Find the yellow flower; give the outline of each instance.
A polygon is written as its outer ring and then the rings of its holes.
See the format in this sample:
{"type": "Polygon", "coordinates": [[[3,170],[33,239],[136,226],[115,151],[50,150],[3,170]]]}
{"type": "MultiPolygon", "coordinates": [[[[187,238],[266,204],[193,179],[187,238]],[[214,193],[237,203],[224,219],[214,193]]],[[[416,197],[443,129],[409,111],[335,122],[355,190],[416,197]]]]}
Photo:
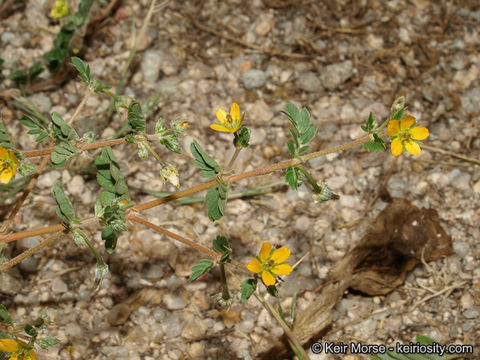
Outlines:
{"type": "Polygon", "coordinates": [[[241,126],[243,119],[245,115],[245,111],[240,117],[240,109],[238,104],[234,102],[231,106],[229,115],[224,109],[218,109],[216,113],[217,118],[222,125],[218,124],[212,124],[211,128],[216,131],[233,133],[239,130],[241,126]]]}
{"type": "Polygon", "coordinates": [[[429,135],[428,129],[422,126],[415,126],[416,122],[416,118],[410,115],[405,115],[400,121],[396,120],[391,120],[387,127],[388,134],[392,137],[391,150],[393,155],[396,156],[400,155],[404,149],[414,155],[419,155],[421,151],[418,141],[426,139],[429,135]]]}
{"type": "Polygon", "coordinates": [[[5,339],[0,339],[0,350],[11,354],[9,360],[37,360],[35,352],[29,345],[24,342],[19,340],[5,339]]]}
{"type": "Polygon", "coordinates": [[[18,160],[13,151],[10,151],[0,146],[0,183],[6,184],[13,178],[17,170],[18,160]]]}
{"type": "Polygon", "coordinates": [[[55,3],[55,7],[51,10],[50,15],[52,18],[59,19],[64,17],[68,15],[69,13],[68,0],[56,0],[55,3]]]}
{"type": "Polygon", "coordinates": [[[262,280],[266,286],[270,286],[276,284],[276,275],[287,275],[291,273],[293,269],[286,261],[290,257],[291,250],[284,246],[274,251],[272,251],[270,242],[263,243],[258,257],[251,260],[247,265],[247,269],[252,272],[257,274],[261,274],[262,280]]]}

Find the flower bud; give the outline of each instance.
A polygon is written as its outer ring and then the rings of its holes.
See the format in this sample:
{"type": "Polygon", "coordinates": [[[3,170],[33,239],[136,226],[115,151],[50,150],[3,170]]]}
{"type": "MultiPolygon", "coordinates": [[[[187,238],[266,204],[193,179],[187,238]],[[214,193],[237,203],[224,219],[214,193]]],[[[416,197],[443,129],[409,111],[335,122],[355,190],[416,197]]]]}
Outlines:
{"type": "Polygon", "coordinates": [[[401,96],[394,101],[391,108],[391,116],[392,116],[405,107],[405,97],[403,96],[401,96]]]}
{"type": "Polygon", "coordinates": [[[167,166],[163,167],[161,171],[161,175],[164,179],[172,184],[176,187],[178,188],[180,187],[179,174],[177,169],[173,166],[169,164],[167,166]]]}
{"type": "Polygon", "coordinates": [[[139,142],[138,145],[138,155],[142,160],[146,160],[148,156],[148,151],[146,147],[143,143],[139,142]]]}
{"type": "Polygon", "coordinates": [[[328,187],[328,185],[324,182],[323,181],[320,185],[320,190],[319,192],[315,192],[312,196],[313,200],[317,203],[322,202],[324,202],[332,199],[337,200],[339,199],[339,196],[331,191],[328,187]]]}

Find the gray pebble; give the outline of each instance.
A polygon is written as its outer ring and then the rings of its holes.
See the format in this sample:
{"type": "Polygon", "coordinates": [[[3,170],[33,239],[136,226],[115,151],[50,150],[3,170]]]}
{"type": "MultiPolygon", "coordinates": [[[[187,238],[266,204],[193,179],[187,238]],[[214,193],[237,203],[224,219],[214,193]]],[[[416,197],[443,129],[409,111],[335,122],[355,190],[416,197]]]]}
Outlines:
{"type": "Polygon", "coordinates": [[[0,293],[11,295],[16,295],[21,289],[23,285],[23,282],[19,279],[14,277],[7,272],[1,272],[0,275],[0,293]]]}
{"type": "Polygon", "coordinates": [[[240,78],[246,89],[249,90],[262,87],[265,84],[266,80],[266,73],[261,70],[256,69],[252,69],[243,73],[240,78]]]}
{"type": "Polygon", "coordinates": [[[52,104],[49,97],[41,93],[37,93],[31,96],[30,97],[30,101],[31,101],[43,112],[49,113],[51,111],[52,105],[52,104]]]}
{"type": "Polygon", "coordinates": [[[468,319],[475,319],[479,317],[480,313],[478,309],[468,309],[463,312],[463,316],[468,319]]]}
{"type": "Polygon", "coordinates": [[[16,35],[14,33],[6,31],[7,32],[3,32],[1,36],[1,40],[4,44],[5,45],[9,43],[13,40],[15,39],[16,35]]]}
{"type": "Polygon", "coordinates": [[[51,289],[54,294],[59,294],[64,293],[68,291],[68,287],[64,281],[59,278],[54,278],[52,281],[51,285],[51,289]]]}
{"type": "Polygon", "coordinates": [[[306,231],[311,225],[311,222],[309,217],[307,216],[301,216],[297,218],[295,222],[295,229],[302,232],[306,231]]]}
{"type": "Polygon", "coordinates": [[[453,249],[457,255],[458,253],[458,255],[463,258],[464,257],[469,253],[469,247],[467,243],[459,241],[457,241],[453,243],[453,249]]]}
{"type": "Polygon", "coordinates": [[[466,321],[466,322],[462,324],[462,329],[464,333],[468,333],[472,331],[473,327],[473,323],[470,321],[466,321]]]}
{"type": "Polygon", "coordinates": [[[162,300],[166,307],[170,310],[177,310],[182,309],[187,305],[185,301],[179,296],[171,294],[165,294],[162,300]]]}
{"type": "Polygon", "coordinates": [[[75,322],[68,322],[65,327],[65,331],[68,335],[69,338],[80,339],[83,337],[83,331],[82,327],[75,322]]]}
{"type": "Polygon", "coordinates": [[[296,83],[299,88],[308,92],[318,92],[323,89],[322,88],[322,84],[320,80],[317,76],[317,75],[312,72],[307,72],[300,75],[296,83]]]}
{"type": "Polygon", "coordinates": [[[84,194],[85,190],[85,183],[82,176],[78,175],[75,175],[66,185],[68,192],[73,195],[81,196],[84,194]]]}
{"type": "Polygon", "coordinates": [[[187,323],[182,331],[182,332],[181,336],[185,339],[190,340],[197,340],[203,337],[205,334],[207,330],[207,325],[202,321],[197,320],[199,319],[192,319],[187,323]]]}
{"type": "Polygon", "coordinates": [[[174,312],[164,320],[163,324],[162,324],[169,339],[177,337],[181,334],[182,328],[181,322],[180,315],[178,312],[174,312]]]}
{"type": "Polygon", "coordinates": [[[152,263],[154,264],[146,263],[142,271],[145,279],[154,281],[159,280],[164,276],[163,267],[161,263],[152,263]]]}
{"type": "Polygon", "coordinates": [[[33,273],[37,271],[38,269],[39,259],[35,257],[31,256],[23,260],[19,265],[20,269],[21,269],[26,272],[31,273],[33,273]]]}
{"type": "Polygon", "coordinates": [[[145,81],[152,83],[156,82],[158,80],[161,66],[163,58],[163,52],[158,50],[149,50],[146,51],[141,64],[141,70],[145,81]]]}
{"type": "Polygon", "coordinates": [[[402,178],[398,177],[391,177],[387,183],[387,186],[392,196],[392,197],[397,198],[402,197],[404,193],[406,187],[406,183],[405,182],[402,178]]]}
{"type": "Polygon", "coordinates": [[[336,64],[329,65],[322,69],[320,76],[320,79],[323,86],[324,87],[329,90],[334,90],[346,81],[355,74],[355,70],[350,60],[345,62],[336,64]]]}
{"type": "Polygon", "coordinates": [[[37,182],[38,187],[43,188],[50,188],[60,179],[61,175],[62,174],[58,171],[51,171],[40,175],[40,176],[37,182]]]}
{"type": "Polygon", "coordinates": [[[462,95],[460,95],[461,102],[463,107],[467,113],[479,113],[480,111],[480,103],[478,100],[480,97],[480,87],[476,87],[468,91],[462,95]]]}
{"type": "Polygon", "coordinates": [[[471,175],[465,172],[463,172],[458,169],[454,169],[449,173],[449,178],[452,184],[456,189],[461,190],[466,190],[470,188],[470,184],[469,184],[471,177],[471,175]]]}

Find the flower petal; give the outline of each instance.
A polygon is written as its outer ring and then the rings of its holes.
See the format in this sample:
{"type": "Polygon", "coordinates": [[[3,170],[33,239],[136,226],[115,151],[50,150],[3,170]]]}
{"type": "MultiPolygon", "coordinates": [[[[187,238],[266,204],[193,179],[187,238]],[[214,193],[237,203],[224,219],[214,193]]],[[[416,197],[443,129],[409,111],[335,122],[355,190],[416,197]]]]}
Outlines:
{"type": "Polygon", "coordinates": [[[254,258],[246,266],[248,270],[256,274],[261,272],[262,270],[260,262],[259,263],[258,259],[254,258]]]}
{"type": "Polygon", "coordinates": [[[216,113],[217,119],[224,125],[226,125],[227,121],[226,121],[228,113],[223,109],[218,109],[216,113]]]}
{"type": "Polygon", "coordinates": [[[284,246],[280,248],[276,250],[275,250],[271,257],[275,264],[280,264],[286,261],[289,257],[291,253],[291,250],[284,246]]]}
{"type": "Polygon", "coordinates": [[[0,350],[5,352],[12,353],[16,351],[17,351],[18,344],[15,340],[9,339],[0,339],[0,350]]]}
{"type": "Polygon", "coordinates": [[[267,242],[266,242],[264,243],[263,243],[260,251],[259,256],[261,262],[265,262],[268,258],[269,259],[271,251],[271,244],[267,242]]]}
{"type": "Polygon", "coordinates": [[[6,167],[8,168],[3,169],[0,174],[0,182],[4,184],[10,183],[9,182],[13,176],[11,167],[6,167]]]}
{"type": "Polygon", "coordinates": [[[229,129],[224,126],[223,126],[219,124],[211,124],[210,126],[213,130],[223,132],[228,132],[230,133],[236,131],[235,129],[229,129]]]}
{"type": "Polygon", "coordinates": [[[410,115],[405,115],[401,120],[400,125],[400,129],[403,130],[408,129],[414,125],[416,121],[415,117],[414,117],[410,115]]]}
{"type": "Polygon", "coordinates": [[[0,147],[0,161],[5,160],[8,156],[8,150],[4,149],[6,148],[0,147]]]}
{"type": "Polygon", "coordinates": [[[401,140],[398,138],[396,138],[392,141],[391,146],[391,150],[393,155],[395,156],[399,156],[403,151],[403,146],[401,140]]]}
{"type": "Polygon", "coordinates": [[[397,136],[397,135],[399,131],[399,124],[398,120],[391,120],[388,125],[387,128],[388,134],[392,137],[397,136]]]}
{"type": "Polygon", "coordinates": [[[409,152],[414,155],[420,155],[421,151],[421,149],[419,145],[415,142],[411,140],[405,142],[405,149],[409,152]]]}
{"type": "Polygon", "coordinates": [[[238,104],[234,102],[235,103],[232,103],[230,111],[230,115],[232,118],[234,122],[238,122],[240,119],[240,109],[238,104]]]}
{"type": "Polygon", "coordinates": [[[293,268],[288,264],[281,264],[273,267],[271,270],[274,274],[279,275],[289,275],[293,270],[293,268]]]}
{"type": "Polygon", "coordinates": [[[262,280],[265,285],[268,286],[274,285],[276,282],[276,277],[269,272],[265,271],[262,274],[262,280]]]}
{"type": "Polygon", "coordinates": [[[429,135],[429,130],[425,127],[421,126],[417,126],[410,130],[409,132],[413,140],[422,140],[426,139],[429,135]]]}

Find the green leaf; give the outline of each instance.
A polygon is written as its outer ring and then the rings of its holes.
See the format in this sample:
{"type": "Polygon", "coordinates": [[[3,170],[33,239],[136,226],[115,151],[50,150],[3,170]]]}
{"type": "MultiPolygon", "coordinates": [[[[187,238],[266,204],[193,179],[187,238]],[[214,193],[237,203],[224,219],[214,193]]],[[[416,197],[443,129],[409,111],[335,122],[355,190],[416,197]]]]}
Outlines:
{"type": "Polygon", "coordinates": [[[53,346],[61,342],[60,341],[60,340],[54,337],[46,337],[48,338],[38,339],[37,338],[36,342],[43,350],[48,349],[48,347],[53,346]]]}
{"type": "Polygon", "coordinates": [[[275,285],[270,285],[272,286],[267,286],[267,292],[274,297],[278,299],[279,297],[278,291],[275,285]]]}
{"type": "Polygon", "coordinates": [[[227,185],[219,184],[209,189],[206,195],[205,199],[205,203],[207,210],[208,217],[212,221],[220,220],[223,216],[225,211],[227,198],[228,189],[227,185]]]}
{"type": "Polygon", "coordinates": [[[373,141],[366,141],[368,142],[364,143],[363,148],[368,151],[373,152],[383,151],[385,149],[381,145],[373,141]]]}
{"type": "Polygon", "coordinates": [[[310,148],[311,147],[307,145],[302,147],[298,150],[298,155],[301,155],[308,151],[310,148]]]}
{"type": "Polygon", "coordinates": [[[229,242],[228,238],[220,235],[218,235],[213,241],[213,246],[216,251],[217,249],[217,252],[222,253],[228,251],[232,251],[232,248],[231,250],[229,242]]]}
{"type": "MultiPolygon", "coordinates": [[[[112,86],[107,84],[102,83],[100,80],[96,79],[95,79],[92,84],[91,87],[95,93],[100,93],[105,92],[105,94],[107,89],[108,90],[112,88],[112,86]]],[[[110,94],[107,93],[109,96],[110,94]]]]}
{"type": "Polygon", "coordinates": [[[105,242],[105,248],[108,253],[113,253],[114,249],[115,249],[118,237],[118,235],[111,226],[108,226],[102,231],[101,236],[102,238],[105,242]]]}
{"type": "Polygon", "coordinates": [[[0,146],[1,146],[7,149],[13,149],[13,144],[10,136],[5,126],[4,125],[3,121],[0,117],[0,146]]]}
{"type": "Polygon", "coordinates": [[[128,109],[127,122],[131,129],[136,133],[144,133],[146,126],[146,121],[142,111],[142,109],[139,103],[135,101],[132,101],[129,106],[128,109]]]}
{"type": "Polygon", "coordinates": [[[214,262],[208,259],[201,259],[197,264],[192,267],[192,272],[189,279],[190,281],[194,281],[200,277],[201,276],[208,272],[213,268],[214,264],[214,262]]]}
{"type": "Polygon", "coordinates": [[[257,285],[257,281],[253,279],[245,279],[241,284],[241,299],[242,303],[246,302],[251,296],[255,292],[257,285]]]}
{"type": "Polygon", "coordinates": [[[58,144],[54,146],[54,152],[51,153],[50,157],[52,166],[58,168],[63,167],[70,158],[77,154],[81,152],[81,150],[67,142],[62,141],[58,144]]]}
{"type": "Polygon", "coordinates": [[[306,144],[312,140],[315,136],[317,131],[317,127],[312,125],[302,134],[300,138],[300,142],[303,144],[306,144]]]}
{"type": "Polygon", "coordinates": [[[13,320],[11,316],[6,308],[3,304],[0,304],[0,322],[1,322],[8,325],[14,325],[13,320]]]}
{"type": "Polygon", "coordinates": [[[117,195],[113,192],[107,191],[105,191],[101,193],[100,198],[100,202],[105,205],[110,205],[117,199],[117,195]]]}
{"type": "Polygon", "coordinates": [[[65,193],[63,187],[60,183],[56,183],[53,187],[52,192],[53,196],[58,206],[56,211],[59,216],[69,228],[75,217],[73,206],[67,195],[65,193]]]}
{"type": "Polygon", "coordinates": [[[301,118],[299,109],[292,103],[287,103],[284,111],[282,111],[289,119],[289,120],[294,127],[294,128],[298,130],[297,128],[301,118]]]}
{"type": "Polygon", "coordinates": [[[40,135],[36,138],[36,142],[40,142],[47,137],[51,135],[48,129],[41,123],[36,119],[27,115],[24,115],[24,117],[21,121],[22,124],[27,127],[33,129],[29,131],[28,130],[28,134],[36,135],[40,135]]]}
{"type": "Polygon", "coordinates": [[[160,144],[164,145],[168,149],[173,152],[180,154],[181,152],[180,146],[179,143],[177,136],[173,134],[169,134],[161,137],[159,139],[160,144]]]}
{"type": "Polygon", "coordinates": [[[26,334],[32,337],[36,337],[38,335],[38,331],[30,324],[28,323],[24,326],[24,330],[26,334]]]}
{"type": "Polygon", "coordinates": [[[95,158],[95,163],[97,170],[97,180],[101,186],[111,193],[115,194],[116,198],[124,197],[124,198],[128,199],[128,188],[123,175],[110,147],[104,147],[101,154],[95,158]]]}
{"type": "Polygon", "coordinates": [[[363,145],[364,149],[365,149],[372,152],[383,151],[386,149],[385,143],[384,143],[383,139],[378,136],[377,134],[373,134],[374,138],[374,140],[372,141],[368,141],[363,145]]]}
{"type": "Polygon", "coordinates": [[[288,167],[286,171],[285,180],[290,186],[292,189],[296,190],[301,183],[301,174],[299,173],[299,169],[295,167],[288,167]]]}
{"type": "Polygon", "coordinates": [[[32,81],[45,70],[41,63],[36,63],[27,70],[27,71],[23,70],[19,70],[15,71],[8,76],[7,78],[11,80],[20,85],[31,84],[32,81]]]}
{"type": "Polygon", "coordinates": [[[250,134],[250,129],[244,126],[240,128],[240,130],[235,133],[235,137],[233,143],[236,148],[241,147],[246,148],[249,146],[250,134]]]}
{"type": "Polygon", "coordinates": [[[51,116],[51,121],[52,119],[54,137],[58,140],[63,141],[70,141],[78,138],[78,135],[74,129],[69,124],[65,122],[61,115],[54,111],[51,116]]]}
{"type": "Polygon", "coordinates": [[[221,263],[225,263],[227,262],[229,257],[232,252],[232,250],[230,247],[229,241],[226,237],[218,235],[213,241],[213,246],[215,250],[222,254],[222,255],[219,261],[221,263]]]}
{"type": "Polygon", "coordinates": [[[392,115],[391,119],[401,120],[403,116],[405,109],[406,108],[403,108],[399,110],[392,115]]]}
{"type": "Polygon", "coordinates": [[[300,145],[298,138],[298,136],[296,132],[294,130],[290,129],[289,128],[289,132],[290,132],[295,143],[295,146],[297,149],[300,145]]]}
{"type": "Polygon", "coordinates": [[[90,73],[90,69],[89,66],[85,66],[85,63],[80,58],[76,57],[71,57],[72,65],[73,65],[79,73],[80,76],[82,80],[85,84],[89,85],[91,81],[90,73]]]}
{"type": "Polygon", "coordinates": [[[215,177],[219,173],[221,169],[217,162],[205,152],[197,142],[193,141],[190,147],[192,155],[194,156],[194,165],[202,170],[200,174],[202,177],[209,178],[215,177]]]}
{"type": "Polygon", "coordinates": [[[28,71],[29,81],[30,82],[40,75],[45,69],[41,63],[37,63],[30,67],[28,71]]]}
{"type": "Polygon", "coordinates": [[[310,122],[310,115],[307,109],[305,108],[303,108],[300,114],[300,118],[298,122],[298,129],[300,134],[304,134],[309,128],[310,122]]]}
{"type": "Polygon", "coordinates": [[[294,156],[295,154],[295,147],[293,143],[289,141],[287,143],[287,147],[291,155],[294,156]]]}

